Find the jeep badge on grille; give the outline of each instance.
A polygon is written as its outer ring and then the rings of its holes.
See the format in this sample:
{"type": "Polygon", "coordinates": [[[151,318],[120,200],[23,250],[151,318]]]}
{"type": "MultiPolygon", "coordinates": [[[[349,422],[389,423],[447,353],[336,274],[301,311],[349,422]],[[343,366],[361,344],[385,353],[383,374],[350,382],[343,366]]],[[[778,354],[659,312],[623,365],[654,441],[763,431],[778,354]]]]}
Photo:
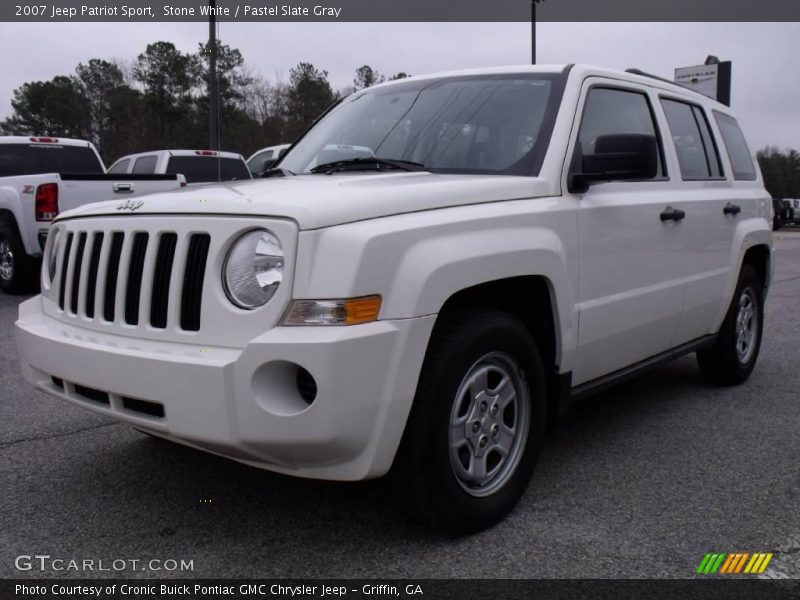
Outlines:
{"type": "Polygon", "coordinates": [[[135,200],[129,199],[122,202],[117,208],[117,210],[129,210],[132,212],[136,210],[142,206],[144,202],[140,200],[135,200]]]}

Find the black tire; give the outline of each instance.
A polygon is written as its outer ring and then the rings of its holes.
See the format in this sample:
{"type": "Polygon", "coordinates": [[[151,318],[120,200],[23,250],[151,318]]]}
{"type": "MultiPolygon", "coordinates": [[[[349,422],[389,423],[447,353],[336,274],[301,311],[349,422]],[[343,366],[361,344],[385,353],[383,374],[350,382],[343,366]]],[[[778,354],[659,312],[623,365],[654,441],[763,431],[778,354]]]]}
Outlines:
{"type": "Polygon", "coordinates": [[[0,219],[0,288],[4,292],[10,294],[24,294],[38,291],[39,261],[35,258],[27,255],[15,224],[5,219],[0,219]]]}
{"type": "MultiPolygon", "coordinates": [[[[546,416],[545,376],[539,351],[529,332],[519,319],[508,313],[492,308],[476,308],[453,309],[449,314],[440,316],[425,358],[414,402],[398,455],[397,480],[412,507],[436,529],[451,535],[468,534],[490,527],[505,517],[516,505],[530,482],[544,437],[546,416]],[[490,378],[505,380],[502,370],[491,371],[496,360],[498,370],[505,367],[512,385],[513,398],[498,414],[484,402],[473,400],[473,391],[458,394],[468,374],[488,364],[486,391],[506,389],[500,384],[492,388],[490,378]],[[458,478],[450,453],[451,437],[451,419],[463,419],[465,438],[457,452],[467,452],[469,468],[481,463],[493,476],[481,487],[458,478]],[[507,438],[512,427],[518,431],[512,435],[511,449],[504,459],[495,448],[499,448],[498,428],[508,423],[509,409],[512,414],[511,423],[501,434],[507,438]],[[488,444],[480,451],[477,436],[488,438],[488,444]],[[478,434],[472,429],[478,418],[484,419],[478,434]],[[473,408],[460,415],[463,406],[467,404],[473,408]],[[476,458],[483,451],[483,459],[476,458]]],[[[478,396],[493,402],[501,402],[499,394],[478,396]]]]}
{"type": "Polygon", "coordinates": [[[720,385],[735,385],[747,380],[755,365],[758,357],[763,331],[764,316],[763,295],[764,291],[763,282],[754,268],[747,264],[742,267],[734,295],[714,346],[709,349],[697,352],[698,363],[702,374],[709,383],[720,385]],[[751,343],[747,347],[747,352],[743,355],[742,346],[738,345],[737,323],[741,315],[741,303],[745,301],[746,296],[753,305],[753,321],[750,326],[754,336],[751,343]]]}

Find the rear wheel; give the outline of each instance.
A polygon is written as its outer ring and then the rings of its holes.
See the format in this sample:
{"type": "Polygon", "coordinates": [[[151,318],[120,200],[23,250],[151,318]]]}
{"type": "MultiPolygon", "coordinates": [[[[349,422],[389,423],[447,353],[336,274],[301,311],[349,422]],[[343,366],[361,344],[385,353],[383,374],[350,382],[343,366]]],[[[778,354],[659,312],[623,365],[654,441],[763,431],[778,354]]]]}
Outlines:
{"type": "Polygon", "coordinates": [[[730,306],[718,335],[715,345],[710,349],[699,351],[697,355],[701,372],[706,380],[712,383],[724,385],[734,385],[742,382],[748,378],[754,367],[759,353],[763,329],[763,283],[755,269],[750,265],[744,265],[730,306]]]}
{"type": "Polygon", "coordinates": [[[546,411],[544,373],[537,347],[524,325],[512,315],[492,308],[462,309],[442,317],[434,332],[401,448],[398,468],[403,489],[415,508],[435,527],[451,534],[471,533],[495,524],[511,511],[526,489],[535,467],[544,433],[546,411]]]}
{"type": "Polygon", "coordinates": [[[16,227],[6,220],[1,220],[0,225],[0,289],[9,294],[22,294],[36,291],[38,278],[38,261],[34,258],[27,255],[16,227]]]}

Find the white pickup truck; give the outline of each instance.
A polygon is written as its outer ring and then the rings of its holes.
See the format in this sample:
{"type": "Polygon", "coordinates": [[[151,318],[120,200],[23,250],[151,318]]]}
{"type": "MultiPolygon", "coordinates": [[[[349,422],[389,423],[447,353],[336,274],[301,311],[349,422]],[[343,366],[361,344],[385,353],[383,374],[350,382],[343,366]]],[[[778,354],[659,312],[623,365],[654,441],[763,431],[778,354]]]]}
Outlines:
{"type": "Polygon", "coordinates": [[[415,77],[368,88],[342,100],[296,143],[269,178],[147,197],[135,212],[115,202],[90,206],[59,216],[47,245],[41,295],[20,305],[15,331],[25,378],[38,389],[161,437],[284,474],[338,480],[373,479],[393,469],[404,493],[433,524],[453,533],[487,528],[511,511],[529,484],[549,420],[565,412],[571,402],[672,358],[694,352],[708,382],[729,385],[744,382],[755,366],[762,336],[765,298],[772,272],[771,201],[731,109],[673,84],[640,74],[573,65],[486,69],[415,77]],[[370,148],[348,158],[342,147],[370,148]]]}
{"type": "Polygon", "coordinates": [[[60,212],[91,203],[115,198],[128,199],[150,193],[180,188],[184,179],[175,175],[161,176],[106,176],[104,166],[93,145],[85,141],[64,138],[7,136],[0,138],[0,289],[9,293],[25,292],[35,288],[39,270],[39,261],[51,222],[60,212]]]}
{"type": "Polygon", "coordinates": [[[208,150],[159,150],[123,156],[112,164],[108,171],[111,174],[182,174],[189,185],[205,183],[251,179],[252,175],[242,155],[231,152],[208,150]]]}

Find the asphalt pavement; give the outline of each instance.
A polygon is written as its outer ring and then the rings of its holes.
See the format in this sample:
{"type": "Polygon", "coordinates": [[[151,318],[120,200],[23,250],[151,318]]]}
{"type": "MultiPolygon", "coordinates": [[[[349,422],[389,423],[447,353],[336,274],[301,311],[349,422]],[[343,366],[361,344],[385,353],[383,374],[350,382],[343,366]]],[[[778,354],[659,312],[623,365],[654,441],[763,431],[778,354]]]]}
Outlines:
{"type": "Polygon", "coordinates": [[[20,376],[12,330],[20,297],[0,297],[0,577],[74,577],[99,576],[154,577],[337,577],[481,578],[486,577],[627,578],[691,577],[706,552],[771,552],[775,555],[763,577],[800,577],[800,232],[777,232],[775,279],[768,298],[765,335],[759,362],[749,381],[736,388],[713,388],[702,381],[693,357],[687,357],[581,403],[551,432],[531,486],[513,515],[491,530],[463,539],[443,539],[409,520],[398,503],[394,486],[386,480],[349,484],[308,481],[277,475],[145,436],[135,430],[33,390],[20,376]],[[45,569],[17,570],[17,557],[39,554],[55,559],[92,560],[109,568],[114,560],[139,561],[136,568],[99,572],[45,569]],[[164,570],[174,564],[161,562],[161,570],[140,570],[152,560],[192,561],[192,571],[164,570]]]}

